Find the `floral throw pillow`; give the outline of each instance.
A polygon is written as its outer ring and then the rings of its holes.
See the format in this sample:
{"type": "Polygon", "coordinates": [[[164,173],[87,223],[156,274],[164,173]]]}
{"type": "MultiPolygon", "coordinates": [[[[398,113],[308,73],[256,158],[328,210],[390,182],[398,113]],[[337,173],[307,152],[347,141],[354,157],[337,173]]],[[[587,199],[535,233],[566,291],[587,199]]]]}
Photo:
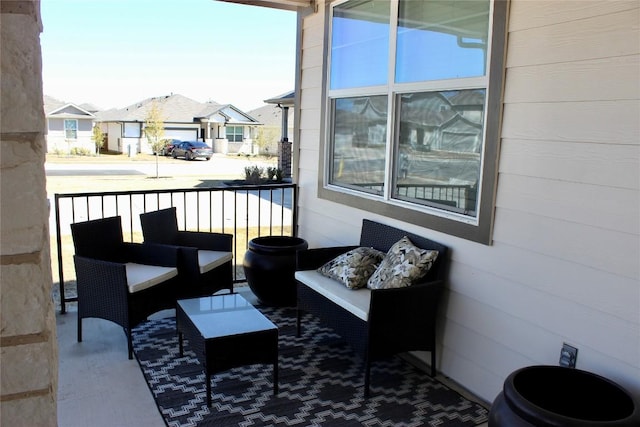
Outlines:
{"type": "Polygon", "coordinates": [[[385,256],[384,252],[379,251],[373,248],[359,247],[340,255],[316,270],[323,275],[336,280],[340,282],[350,289],[357,289],[365,287],[369,279],[385,256]]]}
{"type": "Polygon", "coordinates": [[[409,238],[405,236],[392,246],[383,260],[368,281],[367,287],[371,289],[383,289],[407,287],[425,275],[432,266],[438,255],[438,251],[419,248],[412,243],[409,238]]]}

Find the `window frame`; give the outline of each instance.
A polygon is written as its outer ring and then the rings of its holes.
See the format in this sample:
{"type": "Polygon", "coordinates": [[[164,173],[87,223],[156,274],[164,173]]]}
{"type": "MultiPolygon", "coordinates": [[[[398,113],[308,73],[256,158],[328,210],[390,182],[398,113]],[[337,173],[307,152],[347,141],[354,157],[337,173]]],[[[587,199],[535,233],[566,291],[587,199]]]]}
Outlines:
{"type": "MultiPolygon", "coordinates": [[[[369,96],[384,94],[389,96],[388,118],[391,126],[400,127],[396,120],[399,106],[394,98],[411,91],[424,91],[425,84],[403,83],[393,85],[402,87],[402,91],[380,91],[376,88],[343,89],[330,91],[330,63],[332,7],[343,2],[325,5],[324,53],[322,97],[324,101],[321,112],[320,149],[318,179],[318,197],[323,199],[410,223],[476,242],[489,245],[492,239],[498,169],[498,157],[500,142],[500,129],[502,121],[502,107],[509,0],[491,0],[487,76],[481,78],[483,87],[487,90],[484,124],[484,139],[481,157],[477,213],[475,218],[465,217],[457,213],[424,206],[388,197],[383,198],[370,194],[330,184],[333,104],[333,99],[351,96],[369,96]]],[[[392,173],[395,145],[391,140],[397,129],[387,129],[385,169],[385,187],[393,187],[392,173]]],[[[470,86],[475,88],[475,78],[464,79],[470,86]]],[[[391,16],[397,18],[397,5],[392,9],[391,16]]],[[[387,195],[391,194],[394,188],[386,188],[387,195]]],[[[395,34],[389,42],[396,43],[395,34]]],[[[441,85],[433,88],[443,90],[441,85]]]]}
{"type": "Polygon", "coordinates": [[[225,138],[230,142],[243,142],[244,140],[244,126],[238,125],[227,125],[225,131],[225,138]],[[233,140],[229,139],[229,134],[230,136],[229,130],[230,128],[235,130],[230,134],[234,136],[233,140]],[[240,129],[240,133],[235,132],[238,129],[240,129]],[[240,140],[235,139],[238,136],[240,136],[240,140]]]}
{"type": "Polygon", "coordinates": [[[70,141],[77,141],[78,139],[78,132],[79,124],[77,119],[63,119],[63,128],[65,140],[70,141]],[[67,129],[67,125],[68,121],[70,123],[75,123],[75,125],[74,129],[67,129]],[[68,132],[73,132],[75,136],[73,137],[68,137],[68,132]]]}
{"type": "Polygon", "coordinates": [[[143,133],[142,130],[142,122],[122,122],[122,130],[123,138],[142,138],[143,133]]]}

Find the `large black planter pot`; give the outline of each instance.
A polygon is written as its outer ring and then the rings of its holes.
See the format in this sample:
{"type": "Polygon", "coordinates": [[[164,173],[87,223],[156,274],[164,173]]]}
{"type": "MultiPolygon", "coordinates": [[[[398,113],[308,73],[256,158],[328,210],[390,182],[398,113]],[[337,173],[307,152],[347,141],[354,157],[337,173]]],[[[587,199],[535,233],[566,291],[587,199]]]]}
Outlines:
{"type": "Polygon", "coordinates": [[[272,306],[294,306],[296,302],[296,286],[294,277],[296,260],[296,251],[309,248],[307,243],[303,238],[287,236],[266,236],[252,239],[249,243],[248,250],[245,254],[243,265],[248,285],[262,304],[272,306]]]}
{"type": "Polygon", "coordinates": [[[505,381],[503,390],[493,403],[489,418],[489,427],[521,427],[542,426],[565,427],[636,427],[640,426],[640,408],[628,392],[610,380],[589,372],[558,366],[530,366],[513,372],[505,381]]]}

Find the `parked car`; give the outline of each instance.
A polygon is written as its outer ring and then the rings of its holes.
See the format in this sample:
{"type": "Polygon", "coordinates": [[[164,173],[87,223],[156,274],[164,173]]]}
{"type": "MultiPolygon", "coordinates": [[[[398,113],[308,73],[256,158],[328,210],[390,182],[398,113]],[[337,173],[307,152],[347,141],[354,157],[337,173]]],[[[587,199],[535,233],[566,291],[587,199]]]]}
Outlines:
{"type": "MultiPolygon", "coordinates": [[[[164,140],[164,144],[162,148],[160,149],[159,154],[160,155],[167,156],[171,155],[171,153],[174,147],[180,143],[182,141],[175,139],[166,139],[168,140],[164,140]]],[[[154,156],[157,153],[153,152],[154,156]]]]}
{"type": "Polygon", "coordinates": [[[183,141],[176,145],[171,152],[172,158],[183,157],[187,160],[193,160],[199,157],[203,157],[208,161],[212,156],[213,152],[212,148],[203,142],[195,141],[183,141]]]}
{"type": "Polygon", "coordinates": [[[182,142],[181,140],[174,139],[170,139],[169,141],[168,139],[163,149],[160,154],[167,156],[171,155],[172,151],[174,147],[182,142]]]}

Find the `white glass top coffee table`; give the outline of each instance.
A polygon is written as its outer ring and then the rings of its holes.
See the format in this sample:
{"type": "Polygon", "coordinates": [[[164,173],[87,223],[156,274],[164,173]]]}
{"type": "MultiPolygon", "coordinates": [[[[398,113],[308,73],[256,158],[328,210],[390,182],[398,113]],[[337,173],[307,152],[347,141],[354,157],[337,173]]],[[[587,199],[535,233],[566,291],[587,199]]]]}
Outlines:
{"type": "Polygon", "coordinates": [[[193,350],[200,363],[204,365],[207,397],[207,406],[211,407],[211,375],[236,367],[253,364],[273,364],[273,385],[274,395],[278,394],[278,328],[238,293],[214,296],[181,300],[177,302],[176,315],[180,354],[182,357],[184,348],[184,338],[188,340],[189,348],[193,350]]]}

